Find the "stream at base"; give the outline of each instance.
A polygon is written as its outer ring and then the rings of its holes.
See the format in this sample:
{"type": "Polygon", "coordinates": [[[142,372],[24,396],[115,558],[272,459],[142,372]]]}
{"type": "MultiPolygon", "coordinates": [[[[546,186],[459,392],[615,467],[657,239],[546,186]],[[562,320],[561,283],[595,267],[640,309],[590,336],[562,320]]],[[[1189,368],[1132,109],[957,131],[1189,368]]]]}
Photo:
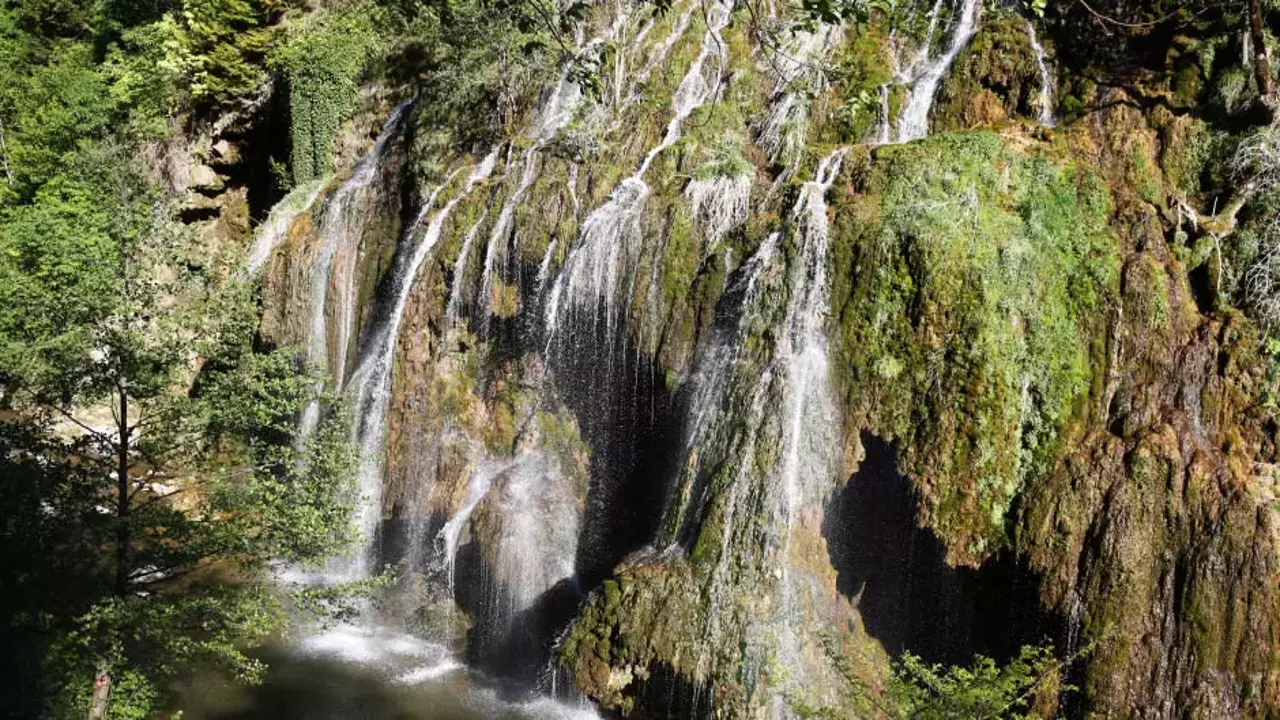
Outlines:
{"type": "Polygon", "coordinates": [[[600,717],[591,705],[557,700],[506,685],[466,666],[444,646],[392,630],[344,625],[307,638],[292,647],[274,647],[261,654],[270,666],[259,686],[233,689],[229,683],[193,681],[184,694],[184,718],[191,720],[468,720],[596,720],[600,717]]]}

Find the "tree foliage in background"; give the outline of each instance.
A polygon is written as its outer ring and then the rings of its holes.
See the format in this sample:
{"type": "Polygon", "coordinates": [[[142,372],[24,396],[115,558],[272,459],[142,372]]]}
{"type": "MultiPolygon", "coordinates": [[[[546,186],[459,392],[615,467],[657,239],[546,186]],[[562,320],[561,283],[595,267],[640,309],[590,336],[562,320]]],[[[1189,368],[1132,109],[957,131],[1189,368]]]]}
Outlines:
{"type": "Polygon", "coordinates": [[[354,454],[342,415],[333,415],[310,437],[295,438],[296,419],[316,383],[287,351],[255,356],[250,347],[256,312],[251,288],[229,273],[230,258],[211,257],[175,219],[170,200],[146,179],[130,146],[109,140],[80,149],[69,166],[42,184],[31,200],[0,215],[0,476],[0,500],[10,512],[0,530],[0,611],[6,676],[0,707],[21,717],[52,715],[103,717],[142,716],[164,704],[166,681],[197,662],[228,667],[239,679],[255,680],[262,667],[244,651],[282,628],[286,616],[265,572],[271,562],[314,563],[349,545],[354,454]]]}

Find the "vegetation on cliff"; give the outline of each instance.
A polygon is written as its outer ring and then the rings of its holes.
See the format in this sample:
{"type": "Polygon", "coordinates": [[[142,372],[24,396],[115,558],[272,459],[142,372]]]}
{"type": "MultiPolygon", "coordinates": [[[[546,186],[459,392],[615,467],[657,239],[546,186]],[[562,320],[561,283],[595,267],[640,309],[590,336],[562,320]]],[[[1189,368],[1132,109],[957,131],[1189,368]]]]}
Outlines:
{"type": "MultiPolygon", "coordinates": [[[[285,631],[289,598],[267,580],[272,566],[315,563],[349,544],[355,462],[343,406],[301,357],[329,352],[327,334],[301,352],[302,326],[341,312],[300,299],[325,233],[342,231],[351,284],[340,368],[376,326],[403,253],[428,228],[436,245],[402,308],[406,330],[390,347],[383,523],[417,527],[411,555],[437,551],[426,532],[460,517],[480,585],[541,572],[546,557],[503,568],[503,544],[562,550],[571,575],[529,600],[529,617],[555,604],[555,658],[583,693],[620,712],[660,713],[663,691],[748,717],[779,701],[796,713],[942,717],[1126,713],[1268,716],[1280,705],[1276,474],[1280,401],[1280,164],[1268,48],[1280,14],[1265,2],[983,4],[981,22],[940,81],[926,139],[881,144],[910,96],[909,66],[944,45],[961,5],[806,0],[797,11],[740,2],[718,32],[706,6],[657,1],[610,29],[615,3],[234,0],[0,1],[0,496],[11,514],[0,530],[0,638],[9,685],[0,706],[21,715],[136,717],[172,708],[172,680],[209,663],[251,683],[264,671],[251,648],[285,631]],[[840,588],[823,519],[831,493],[864,461],[863,433],[889,441],[922,526],[950,564],[976,573],[1015,566],[1046,623],[996,656],[943,668],[888,648],[861,616],[862,591],[840,588]],[[554,276],[584,244],[592,219],[619,222],[607,307],[621,310],[557,358],[545,334],[554,276]],[[792,394],[794,348],[816,352],[834,406],[784,428],[792,394]],[[239,269],[252,221],[297,185],[260,282],[239,269]],[[706,421],[700,385],[730,351],[745,359],[722,384],[724,434],[681,448],[687,424],[706,421]],[[824,446],[802,482],[827,483],[809,504],[780,496],[783,445],[800,437],[824,446]],[[625,214],[599,214],[628,176],[645,188],[625,214]],[[794,278],[822,277],[822,303],[791,307],[794,278]],[[326,408],[316,432],[301,437],[295,421],[314,402],[326,408]],[[356,164],[394,105],[380,155],[356,164]],[[818,261],[804,259],[815,225],[823,226],[818,261]],[[368,193],[343,194],[364,172],[368,193]],[[825,344],[796,340],[813,325],[825,344]],[[543,110],[567,97],[564,118],[543,110]]],[[[477,648],[498,636],[483,601],[455,593],[451,554],[446,599],[435,566],[410,568],[402,584],[418,630],[443,624],[477,648]]]]}

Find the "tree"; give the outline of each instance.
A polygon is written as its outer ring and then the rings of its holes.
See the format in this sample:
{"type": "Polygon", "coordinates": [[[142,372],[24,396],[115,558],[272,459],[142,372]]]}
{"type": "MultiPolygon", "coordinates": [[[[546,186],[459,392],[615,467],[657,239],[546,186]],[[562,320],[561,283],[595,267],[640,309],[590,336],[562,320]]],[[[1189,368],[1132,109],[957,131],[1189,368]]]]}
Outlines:
{"type": "Polygon", "coordinates": [[[898,717],[926,720],[945,720],[951,718],[970,718],[974,720],[992,720],[1014,718],[1039,718],[1029,708],[1036,692],[1049,683],[1057,687],[1064,665],[1054,655],[1051,647],[1023,646],[1018,655],[1002,666],[982,655],[977,655],[969,667],[929,665],[910,653],[904,653],[894,665],[889,690],[898,717]]]}
{"type": "Polygon", "coordinates": [[[354,455],[341,413],[335,413],[309,438],[295,437],[296,418],[315,384],[290,352],[256,355],[250,349],[255,313],[252,289],[227,270],[231,261],[202,249],[174,220],[174,207],[145,177],[128,146],[108,141],[85,149],[68,169],[43,185],[30,203],[0,216],[0,334],[0,497],[21,510],[2,527],[4,601],[11,639],[44,659],[38,678],[56,714],[105,717],[162,703],[161,682],[195,659],[228,665],[238,678],[253,680],[263,669],[244,650],[285,624],[281,598],[264,573],[272,562],[312,563],[349,544],[354,455]],[[47,568],[29,561],[32,547],[55,557],[47,568]]]}

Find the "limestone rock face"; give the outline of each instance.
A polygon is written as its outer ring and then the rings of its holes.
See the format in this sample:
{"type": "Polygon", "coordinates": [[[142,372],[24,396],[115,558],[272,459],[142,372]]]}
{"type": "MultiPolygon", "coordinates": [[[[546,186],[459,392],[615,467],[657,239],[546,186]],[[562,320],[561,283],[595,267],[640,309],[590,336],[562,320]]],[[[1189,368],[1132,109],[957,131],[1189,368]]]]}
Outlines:
{"type": "MultiPolygon", "coordinates": [[[[1206,168],[1207,127],[1161,88],[1086,82],[1076,25],[1051,13],[1038,55],[1023,16],[984,9],[975,37],[957,53],[933,105],[929,138],[888,144],[866,115],[850,119],[847,88],[802,68],[782,83],[738,17],[679,3],[655,19],[597,8],[585,32],[619,52],[596,99],[552,79],[500,138],[455,146],[410,103],[393,112],[368,148],[386,108],[352,122],[351,167],[307,193],[268,245],[261,340],[294,348],[329,374],[334,393],[352,406],[372,490],[372,559],[403,570],[389,615],[495,673],[534,684],[554,675],[609,709],[641,716],[779,717],[804,710],[851,717],[880,715],[894,656],[909,650],[931,662],[966,663],[978,652],[1007,661],[1022,644],[1053,644],[1078,692],[1040,691],[1035,708],[1067,716],[1266,717],[1280,707],[1275,385],[1257,326],[1214,281],[1225,263],[1186,218],[1206,168]],[[1037,125],[1047,90],[1040,61],[1052,62],[1061,123],[1037,125]]],[[[793,51],[815,60],[841,56],[891,115],[907,93],[888,70],[891,32],[874,24],[858,37],[827,30],[796,37],[793,51]]],[[[213,168],[195,167],[192,185],[214,188],[213,168]]],[[[236,151],[216,145],[212,156],[229,164],[236,151]]]]}

